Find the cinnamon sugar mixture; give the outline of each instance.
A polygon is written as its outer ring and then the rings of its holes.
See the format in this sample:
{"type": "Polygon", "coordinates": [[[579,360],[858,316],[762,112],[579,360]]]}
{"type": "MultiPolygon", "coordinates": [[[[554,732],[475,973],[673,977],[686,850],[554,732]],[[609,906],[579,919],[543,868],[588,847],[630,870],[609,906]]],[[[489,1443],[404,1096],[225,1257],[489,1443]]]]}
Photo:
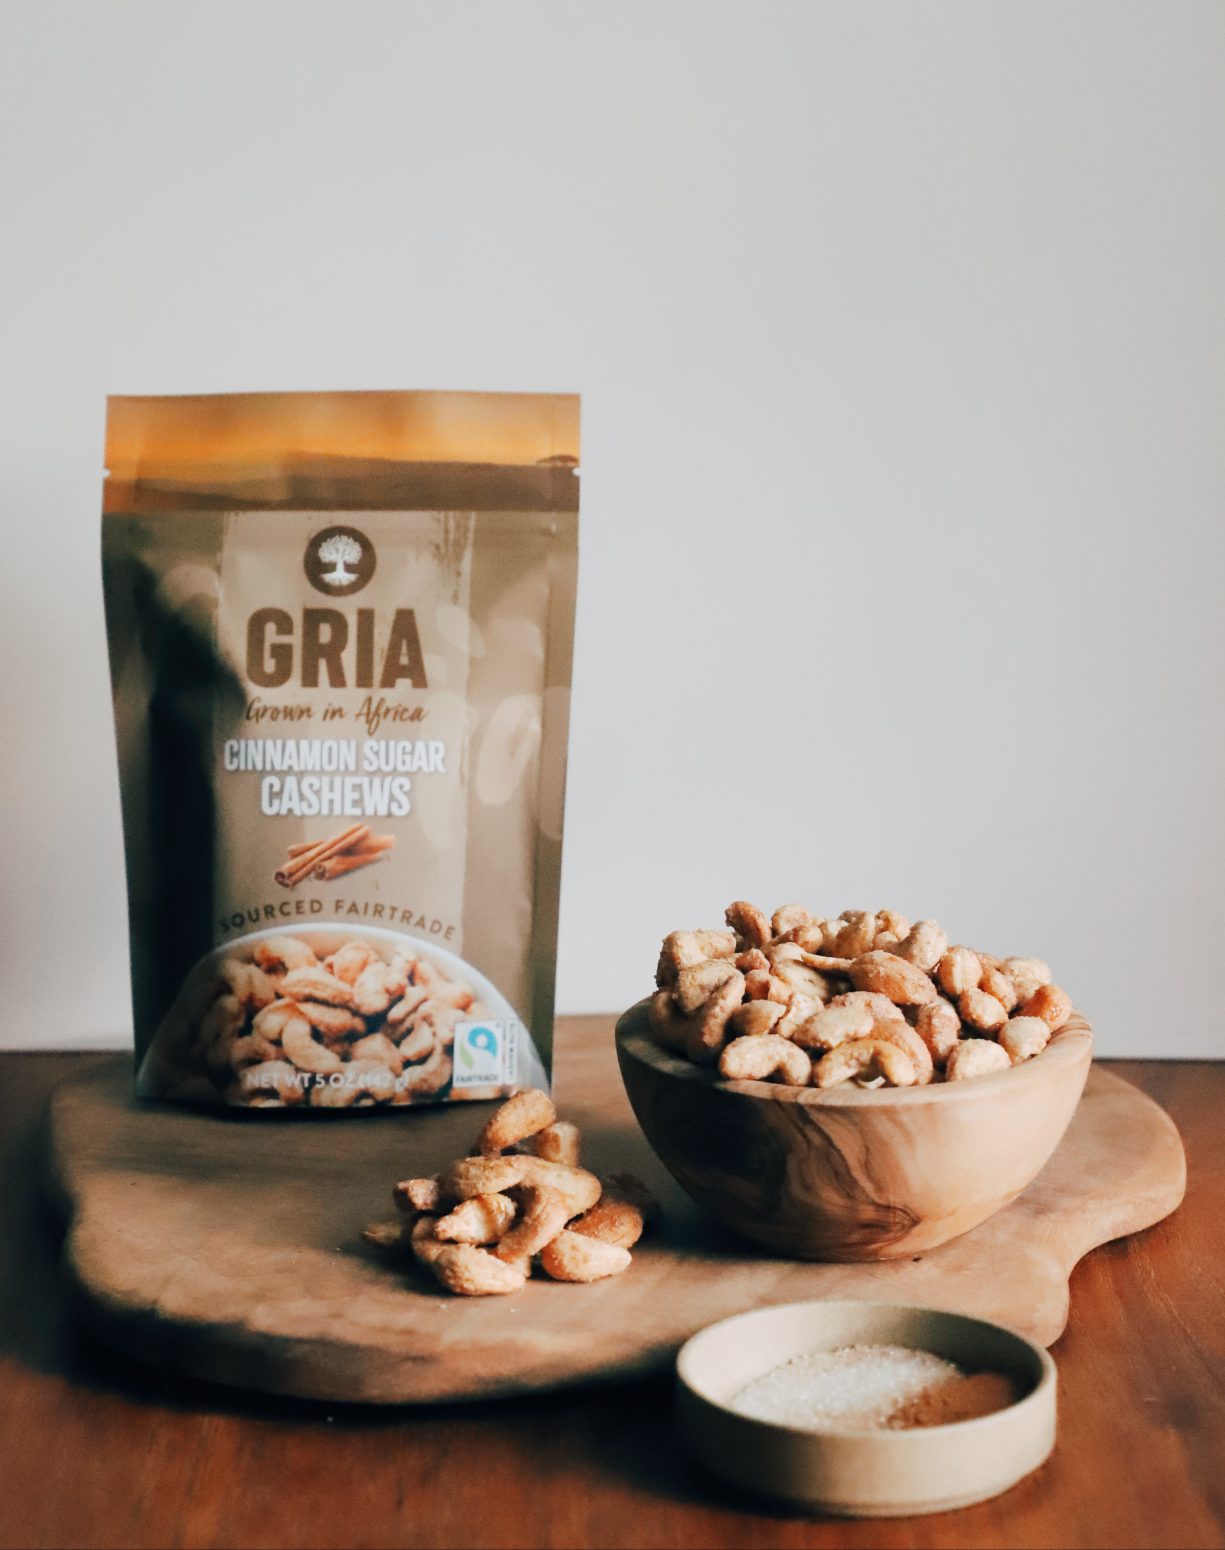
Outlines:
{"type": "Polygon", "coordinates": [[[987,1372],[968,1375],[954,1364],[929,1352],[892,1345],[854,1345],[831,1351],[807,1352],[758,1376],[738,1392],[731,1401],[732,1408],[745,1415],[770,1422],[815,1430],[900,1429],[946,1424],[986,1415],[1007,1407],[1019,1398],[1015,1382],[1003,1374],[987,1372]]]}

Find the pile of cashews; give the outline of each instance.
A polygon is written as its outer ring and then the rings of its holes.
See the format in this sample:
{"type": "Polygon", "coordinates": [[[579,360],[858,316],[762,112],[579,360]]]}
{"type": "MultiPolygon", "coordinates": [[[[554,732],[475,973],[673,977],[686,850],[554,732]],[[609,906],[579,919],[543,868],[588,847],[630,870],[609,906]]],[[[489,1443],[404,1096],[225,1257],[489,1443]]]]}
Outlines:
{"type": "Polygon", "coordinates": [[[713,1066],[728,1081],[769,1081],[792,1086],[908,1086],[969,1079],[1004,1071],[1038,1055],[1072,1014],[1072,1004],[1043,961],[1030,957],[1002,958],[951,943],[934,919],[911,923],[897,912],[848,910],[835,917],[817,917],[800,905],[785,905],[769,917],[750,903],[738,900],[726,909],[726,930],[675,931],[664,939],[647,1016],[659,1045],[700,1065],[713,1066]]]}
{"type": "Polygon", "coordinates": [[[659,1209],[649,1191],[635,1176],[623,1173],[601,1178],[580,1166],[580,1136],[576,1125],[558,1119],[551,1099],[540,1089],[525,1089],[513,1095],[494,1112],[478,1135],[473,1152],[434,1176],[408,1179],[394,1185],[393,1198],[399,1214],[395,1221],[370,1224],[362,1233],[365,1240],[384,1253],[400,1257],[408,1253],[450,1293],[467,1296],[508,1294],[524,1288],[535,1264],[553,1281],[589,1283],[625,1272],[632,1262],[631,1250],[659,1209]]]}

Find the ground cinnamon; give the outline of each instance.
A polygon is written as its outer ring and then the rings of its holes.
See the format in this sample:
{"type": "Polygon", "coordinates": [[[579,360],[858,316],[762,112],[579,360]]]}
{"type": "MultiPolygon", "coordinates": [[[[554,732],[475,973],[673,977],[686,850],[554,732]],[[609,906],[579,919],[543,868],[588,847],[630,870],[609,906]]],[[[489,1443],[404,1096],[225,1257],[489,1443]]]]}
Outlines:
{"type": "Polygon", "coordinates": [[[1016,1386],[1012,1379],[999,1373],[985,1372],[950,1379],[920,1393],[891,1414],[885,1424],[892,1429],[905,1429],[947,1424],[981,1417],[1006,1408],[1015,1403],[1018,1397],[1016,1386]]]}

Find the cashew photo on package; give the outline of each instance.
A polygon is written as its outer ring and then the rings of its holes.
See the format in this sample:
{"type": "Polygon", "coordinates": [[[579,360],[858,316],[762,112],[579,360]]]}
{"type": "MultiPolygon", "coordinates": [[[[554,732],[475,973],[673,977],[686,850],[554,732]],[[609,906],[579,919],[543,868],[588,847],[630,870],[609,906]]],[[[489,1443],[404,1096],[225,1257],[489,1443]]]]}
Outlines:
{"type": "Polygon", "coordinates": [[[228,951],[217,964],[214,998],[198,1018],[194,1034],[194,1061],[228,1104],[265,1109],[300,1107],[332,1111],[397,1106],[432,1100],[447,1090],[453,1075],[452,1051],[457,1023],[464,1017],[480,1020],[490,1015],[468,983],[454,978],[411,942],[390,950],[355,935],[321,956],[308,939],[286,932],[259,939],[246,954],[240,946],[228,951]],[[263,1076],[246,1074],[263,1066],[276,1067],[263,1076]]]}

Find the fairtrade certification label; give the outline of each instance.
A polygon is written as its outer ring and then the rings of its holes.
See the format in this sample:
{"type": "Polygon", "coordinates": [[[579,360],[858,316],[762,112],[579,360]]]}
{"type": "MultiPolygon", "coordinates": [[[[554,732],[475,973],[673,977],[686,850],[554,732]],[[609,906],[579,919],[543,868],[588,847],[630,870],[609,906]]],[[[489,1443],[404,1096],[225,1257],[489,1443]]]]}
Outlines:
{"type": "Polygon", "coordinates": [[[459,1089],[503,1084],[510,1079],[508,1074],[512,1067],[518,1024],[499,1019],[459,1022],[456,1027],[452,1088],[459,1089]]]}

